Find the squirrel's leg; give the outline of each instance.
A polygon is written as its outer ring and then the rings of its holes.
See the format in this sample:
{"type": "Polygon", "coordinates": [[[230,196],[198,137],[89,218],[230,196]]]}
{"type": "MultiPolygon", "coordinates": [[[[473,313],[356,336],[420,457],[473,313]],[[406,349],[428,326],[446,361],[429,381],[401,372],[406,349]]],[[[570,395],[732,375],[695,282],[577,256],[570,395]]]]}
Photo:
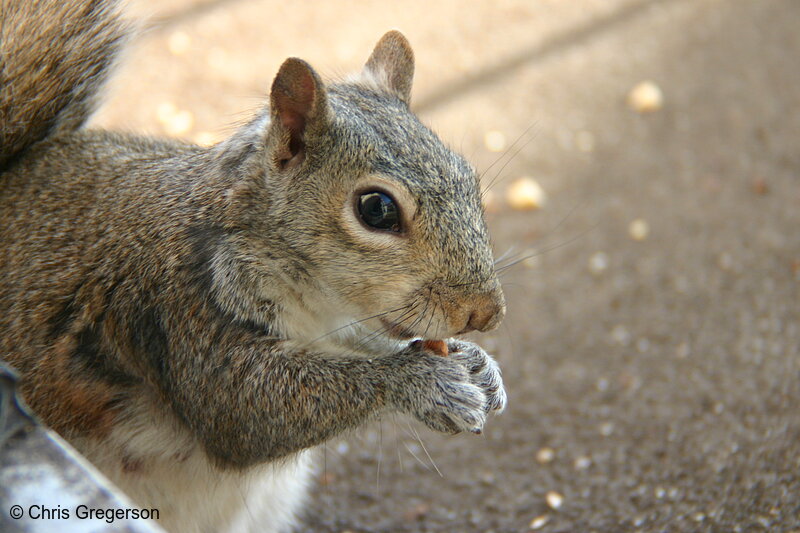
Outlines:
{"type": "Polygon", "coordinates": [[[168,343],[156,378],[177,415],[186,423],[211,457],[222,466],[243,467],[284,457],[319,444],[385,410],[392,410],[409,413],[433,429],[450,433],[481,430],[488,411],[505,406],[505,394],[496,364],[484,351],[474,350],[468,361],[460,357],[442,357],[427,352],[418,345],[411,345],[395,353],[377,354],[373,357],[330,355],[303,350],[289,342],[270,337],[263,331],[235,323],[215,321],[195,311],[170,324],[166,322],[162,338],[168,343]]]}

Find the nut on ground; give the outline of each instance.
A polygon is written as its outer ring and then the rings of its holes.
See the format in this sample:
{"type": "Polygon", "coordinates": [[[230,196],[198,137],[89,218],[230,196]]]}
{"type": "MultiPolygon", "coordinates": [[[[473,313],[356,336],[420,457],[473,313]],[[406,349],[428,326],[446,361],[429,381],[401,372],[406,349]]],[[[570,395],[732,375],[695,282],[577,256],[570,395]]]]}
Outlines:
{"type": "Polygon", "coordinates": [[[555,491],[548,491],[546,495],[546,501],[549,507],[554,510],[558,510],[562,506],[563,502],[563,496],[559,493],[555,491]]]}
{"type": "Polygon", "coordinates": [[[639,218],[632,221],[629,225],[629,236],[634,240],[638,241],[642,241],[646,239],[649,233],[649,225],[646,220],[639,218]]]}
{"type": "Polygon", "coordinates": [[[629,106],[635,111],[639,113],[651,113],[659,110],[663,107],[664,97],[661,89],[654,81],[647,80],[636,84],[631,90],[628,95],[627,101],[629,106]]]}
{"type": "Polygon", "coordinates": [[[530,177],[522,177],[513,182],[507,191],[507,202],[514,210],[531,210],[543,207],[546,201],[546,195],[543,189],[539,183],[530,177]]]}

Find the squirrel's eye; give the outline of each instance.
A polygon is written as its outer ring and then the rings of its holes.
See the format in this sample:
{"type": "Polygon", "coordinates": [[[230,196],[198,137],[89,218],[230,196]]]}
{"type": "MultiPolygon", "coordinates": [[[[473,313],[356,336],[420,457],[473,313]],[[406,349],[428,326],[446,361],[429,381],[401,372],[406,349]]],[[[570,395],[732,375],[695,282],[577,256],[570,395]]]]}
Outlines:
{"type": "Polygon", "coordinates": [[[383,192],[375,191],[371,191],[363,194],[359,197],[357,206],[360,217],[366,225],[376,229],[396,232],[400,232],[400,220],[398,208],[393,198],[383,192]]]}

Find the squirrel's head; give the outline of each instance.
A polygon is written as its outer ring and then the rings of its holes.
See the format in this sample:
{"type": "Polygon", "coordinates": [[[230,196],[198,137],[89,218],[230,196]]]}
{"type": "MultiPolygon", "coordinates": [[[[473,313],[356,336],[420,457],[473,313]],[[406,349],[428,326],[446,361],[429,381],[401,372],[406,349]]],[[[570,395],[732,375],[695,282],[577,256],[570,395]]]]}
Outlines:
{"type": "Polygon", "coordinates": [[[263,273],[273,275],[278,265],[285,271],[282,279],[305,308],[303,316],[310,316],[316,307],[341,314],[341,324],[360,320],[368,328],[394,338],[442,338],[474,330],[487,331],[497,326],[505,313],[504,297],[497,278],[482,207],[479,178],[465,159],[448,148],[408,108],[414,68],[413,52],[403,35],[395,31],[387,33],[379,42],[359,76],[326,87],[309,64],[295,58],[285,61],[272,84],[269,113],[247,126],[259,141],[237,142],[250,154],[256,153],[264,171],[258,173],[259,186],[247,188],[249,198],[259,198],[249,242],[252,247],[262,238],[271,252],[252,264],[263,262],[263,273]]]}

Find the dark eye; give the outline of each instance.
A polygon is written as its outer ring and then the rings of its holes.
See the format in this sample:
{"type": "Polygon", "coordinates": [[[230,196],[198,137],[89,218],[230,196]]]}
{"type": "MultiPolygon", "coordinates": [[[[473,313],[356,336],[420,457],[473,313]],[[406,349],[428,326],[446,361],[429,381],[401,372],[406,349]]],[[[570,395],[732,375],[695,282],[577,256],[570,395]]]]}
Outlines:
{"type": "Polygon", "coordinates": [[[357,207],[360,217],[366,225],[376,229],[396,232],[400,232],[400,220],[398,207],[392,197],[382,192],[376,191],[371,191],[362,194],[359,198],[357,207]]]}

